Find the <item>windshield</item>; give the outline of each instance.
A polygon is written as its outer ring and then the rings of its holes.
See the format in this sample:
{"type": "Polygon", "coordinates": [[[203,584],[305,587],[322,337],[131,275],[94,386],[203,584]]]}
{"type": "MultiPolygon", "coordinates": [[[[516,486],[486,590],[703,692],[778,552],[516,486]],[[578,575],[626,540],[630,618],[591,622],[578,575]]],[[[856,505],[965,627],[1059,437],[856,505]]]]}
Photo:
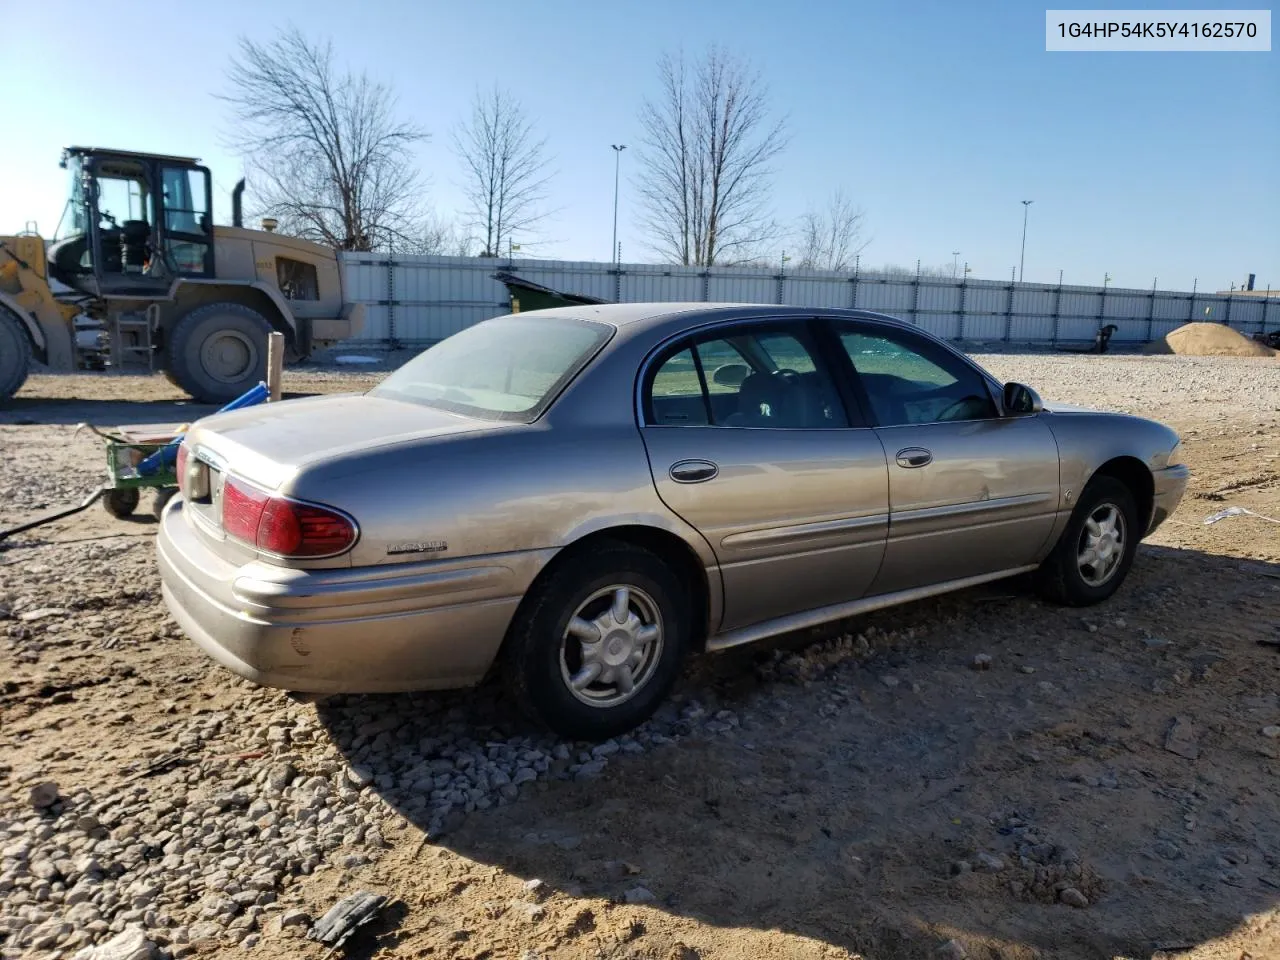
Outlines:
{"type": "Polygon", "coordinates": [[[602,324],[565,317],[524,317],[513,315],[481,322],[443,340],[404,365],[371,391],[371,395],[414,402],[480,418],[529,422],[536,419],[609,338],[613,328],[602,324]]]}
{"type": "Polygon", "coordinates": [[[69,156],[65,164],[69,174],[69,196],[54,234],[54,240],[86,235],[88,231],[81,159],[76,156],[69,156]]]}

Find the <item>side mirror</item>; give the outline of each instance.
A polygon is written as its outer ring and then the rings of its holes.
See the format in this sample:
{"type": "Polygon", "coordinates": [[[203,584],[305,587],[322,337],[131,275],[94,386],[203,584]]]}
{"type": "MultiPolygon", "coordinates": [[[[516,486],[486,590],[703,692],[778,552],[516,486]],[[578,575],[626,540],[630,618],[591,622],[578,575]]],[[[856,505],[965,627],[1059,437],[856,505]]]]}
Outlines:
{"type": "Polygon", "coordinates": [[[1006,416],[1018,416],[1039,414],[1043,409],[1043,403],[1036,391],[1025,385],[1011,381],[1005,385],[1003,391],[1003,408],[1006,416]]]}

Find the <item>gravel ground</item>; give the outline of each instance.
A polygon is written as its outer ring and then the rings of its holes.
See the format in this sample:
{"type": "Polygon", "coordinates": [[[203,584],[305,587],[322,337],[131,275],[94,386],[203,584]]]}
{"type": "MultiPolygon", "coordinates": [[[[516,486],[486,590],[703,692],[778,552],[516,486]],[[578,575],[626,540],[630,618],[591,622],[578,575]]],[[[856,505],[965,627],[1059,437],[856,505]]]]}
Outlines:
{"type": "MultiPolygon", "coordinates": [[[[1280,956],[1280,706],[1277,649],[1258,642],[1280,639],[1280,525],[1245,513],[1206,527],[1204,517],[1231,505],[1280,519],[1280,362],[1213,358],[1002,354],[977,358],[1003,377],[1035,384],[1047,398],[1156,415],[1182,430],[1195,477],[1183,507],[1143,550],[1123,591],[1104,607],[1073,613],[1036,603],[1018,583],[995,585],[692,662],[672,702],[635,734],[595,746],[563,742],[526,727],[491,687],[457,694],[329,698],[313,704],[244,683],[215,667],[181,638],[159,600],[149,516],[113,521],[96,508],[3,544],[0,561],[0,958],[73,956],[124,935],[144,937],[141,956],[323,956],[306,932],[337,900],[365,889],[389,897],[376,919],[347,945],[351,956],[548,957],[1155,957],[1159,952],[1205,960],[1280,956]]],[[[99,443],[74,424],[190,420],[201,414],[158,378],[36,377],[0,418],[0,525],[81,498],[101,474],[99,443]]],[[[377,372],[303,368],[286,374],[289,393],[362,389],[377,372]]]]}

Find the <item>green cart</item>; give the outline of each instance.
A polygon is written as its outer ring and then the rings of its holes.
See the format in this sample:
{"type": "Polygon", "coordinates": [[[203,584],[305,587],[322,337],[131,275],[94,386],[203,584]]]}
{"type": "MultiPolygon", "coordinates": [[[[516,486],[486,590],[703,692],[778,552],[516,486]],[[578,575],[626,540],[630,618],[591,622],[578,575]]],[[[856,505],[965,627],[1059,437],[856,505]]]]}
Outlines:
{"type": "MultiPolygon", "coordinates": [[[[177,491],[176,463],[179,446],[175,441],[184,436],[191,424],[148,424],[117,427],[112,433],[83,422],[76,429],[87,428],[104,440],[107,456],[107,481],[94,489],[81,504],[0,531],[0,544],[11,536],[81,512],[100,499],[108,513],[117,518],[129,517],[138,507],[142,488],[156,489],[153,511],[158,520],[167,503],[177,491]]],[[[261,403],[280,400],[280,375],[284,344],[282,334],[271,333],[268,382],[262,382],[217,412],[222,413],[261,403]]]]}
{"type": "Polygon", "coordinates": [[[140,471],[138,466],[146,459],[155,455],[184,433],[189,425],[139,425],[116,428],[114,432],[104,431],[84,422],[76,429],[87,428],[104,440],[107,457],[107,481],[95,488],[82,503],[0,531],[0,543],[11,536],[84,511],[101,499],[107,512],[117,518],[127,517],[137,509],[143,488],[153,488],[156,492],[152,508],[157,519],[173,495],[177,494],[177,476],[173,465],[162,457],[159,469],[140,471]]]}
{"type": "Polygon", "coordinates": [[[164,464],[154,471],[144,474],[138,468],[141,462],[170,444],[176,438],[184,433],[188,425],[138,425],[117,427],[113,433],[86,424],[90,430],[104,440],[107,457],[107,481],[104,485],[101,499],[107,512],[117,518],[128,517],[138,508],[142,489],[151,488],[157,491],[152,505],[154,514],[158,519],[166,503],[177,491],[178,482],[173,464],[164,464]]]}

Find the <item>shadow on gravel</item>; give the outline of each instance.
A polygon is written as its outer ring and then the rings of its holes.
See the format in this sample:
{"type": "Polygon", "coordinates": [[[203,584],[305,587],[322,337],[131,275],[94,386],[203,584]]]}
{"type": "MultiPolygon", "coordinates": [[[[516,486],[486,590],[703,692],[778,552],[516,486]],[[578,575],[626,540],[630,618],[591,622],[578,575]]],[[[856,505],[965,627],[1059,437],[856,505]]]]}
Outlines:
{"type": "MultiPolygon", "coordinates": [[[[104,429],[125,424],[146,424],[189,423],[218,411],[218,405],[203,404],[190,400],[131,400],[28,397],[19,395],[6,403],[0,414],[0,426],[76,425],[84,421],[104,429]]],[[[283,393],[282,399],[297,399],[315,395],[308,393],[283,393]]]]}
{"type": "MultiPolygon", "coordinates": [[[[443,847],[524,878],[539,878],[563,901],[583,896],[654,907],[713,927],[787,931],[878,959],[928,957],[953,937],[973,958],[1150,957],[1161,947],[1177,950],[1235,934],[1240,945],[1213,957],[1280,955],[1280,931],[1280,742],[1259,732],[1280,720],[1280,609],[1280,566],[1147,545],[1120,595],[1101,607],[1073,611],[1048,607],[1002,584],[865,617],[797,652],[797,639],[702,659],[692,666],[672,703],[638,738],[596,748],[545,738],[512,719],[494,689],[447,696],[343,697],[319,704],[320,719],[362,777],[443,847]],[[503,781],[530,764],[538,777],[520,786],[503,781]],[[1270,912],[1270,933],[1249,927],[1270,912]],[[978,653],[991,657],[989,669],[974,669],[978,653]]],[[[558,934],[572,953],[577,926],[558,934]]],[[[664,934],[650,916],[647,943],[664,934]]]]}

